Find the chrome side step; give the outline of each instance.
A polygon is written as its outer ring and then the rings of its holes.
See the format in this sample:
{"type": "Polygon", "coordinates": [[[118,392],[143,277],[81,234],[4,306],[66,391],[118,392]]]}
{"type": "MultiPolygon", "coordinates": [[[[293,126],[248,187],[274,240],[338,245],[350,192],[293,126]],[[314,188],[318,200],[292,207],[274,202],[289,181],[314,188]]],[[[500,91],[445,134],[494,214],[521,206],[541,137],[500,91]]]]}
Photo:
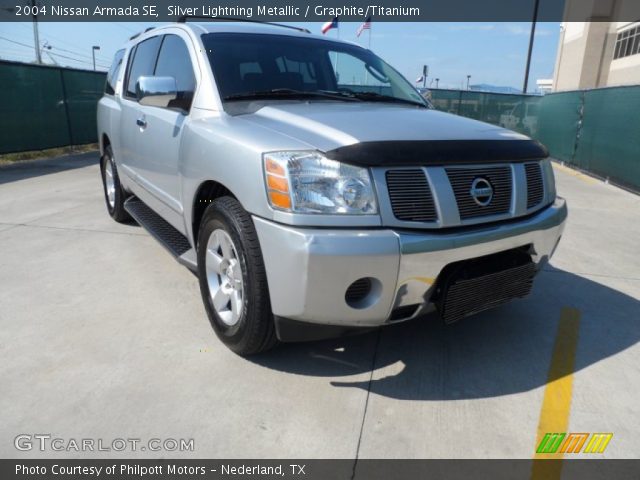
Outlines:
{"type": "Polygon", "coordinates": [[[143,227],[182,264],[195,272],[197,263],[196,252],[191,246],[187,238],[145,204],[139,199],[133,196],[125,201],[124,207],[134,220],[143,227]]]}

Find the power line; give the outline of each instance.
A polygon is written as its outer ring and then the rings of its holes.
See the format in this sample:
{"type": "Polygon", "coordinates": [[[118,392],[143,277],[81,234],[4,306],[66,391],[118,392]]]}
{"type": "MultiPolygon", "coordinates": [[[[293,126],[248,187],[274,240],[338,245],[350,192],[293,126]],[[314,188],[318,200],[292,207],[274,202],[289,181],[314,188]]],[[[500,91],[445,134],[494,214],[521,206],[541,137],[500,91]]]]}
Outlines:
{"type": "Polygon", "coordinates": [[[19,57],[24,59],[28,59],[32,61],[34,60],[34,59],[33,55],[30,55],[16,51],[4,50],[2,53],[0,58],[5,57],[8,59],[11,59],[8,57],[19,57]]]}
{"type": "Polygon", "coordinates": [[[126,27],[120,22],[114,22],[113,24],[119,27],[128,32],[133,34],[138,33],[138,32],[133,29],[126,27]]]}
{"type": "MultiPolygon", "coordinates": [[[[87,55],[80,52],[66,49],[56,46],[54,47],[55,49],[62,51],[86,58],[91,61],[92,57],[92,56],[87,55]]],[[[101,58],[101,60],[106,62],[110,62],[112,60],[104,56],[100,55],[96,55],[96,58],[103,57],[105,58],[101,58]]],[[[48,34],[45,34],[44,36],[53,38],[56,41],[53,43],[65,43],[48,34]]]]}
{"type": "MultiPolygon", "coordinates": [[[[41,36],[42,37],[50,40],[49,44],[56,43],[55,49],[92,60],[92,57],[77,50],[78,45],[54,35],[49,33],[47,24],[40,24],[41,36]],[[66,48],[66,49],[56,45],[63,44],[66,48]],[[52,43],[51,39],[55,40],[52,43]]],[[[112,60],[112,55],[100,52],[102,53],[96,53],[96,59],[108,64],[111,64],[112,60]]],[[[117,23],[112,23],[128,31],[128,33],[138,33],[138,30],[128,29],[124,26],[117,23]]],[[[22,23],[17,23],[19,26],[29,30],[32,28],[22,23]]],[[[29,48],[33,48],[31,45],[29,48]]]]}
{"type": "MultiPolygon", "coordinates": [[[[87,64],[88,65],[92,65],[92,63],[90,62],[60,54],[54,52],[48,51],[48,54],[67,59],[75,61],[79,63],[87,64]]],[[[96,66],[98,66],[102,68],[108,68],[110,67],[100,64],[96,63],[96,66]]]]}
{"type": "Polygon", "coordinates": [[[33,45],[30,45],[19,42],[9,39],[5,37],[0,36],[0,39],[25,47],[30,48],[28,49],[33,49],[33,45]]]}
{"type": "MultiPolygon", "coordinates": [[[[56,43],[60,43],[70,48],[77,48],[77,44],[73,44],[66,40],[62,39],[55,35],[48,33],[47,29],[43,29],[42,35],[45,37],[54,39],[56,43]]],[[[86,56],[78,51],[73,51],[67,50],[67,52],[82,56],[86,56]]],[[[104,61],[110,62],[112,58],[103,58],[104,61]]],[[[96,57],[102,56],[99,53],[96,57]]],[[[59,47],[55,47],[61,50],[63,50],[59,47]]],[[[93,58],[89,56],[88,59],[93,58]]]]}
{"type": "MultiPolygon", "coordinates": [[[[57,50],[75,55],[86,58],[89,60],[93,59],[92,58],[91,56],[85,55],[76,51],[73,51],[65,49],[60,47],[54,46],[53,45],[51,46],[57,50]]],[[[101,59],[104,61],[106,61],[106,59],[101,59]]]]}
{"type": "MultiPolygon", "coordinates": [[[[90,59],[92,59],[92,57],[81,53],[76,51],[67,50],[60,47],[53,47],[58,50],[62,51],[90,59]]],[[[110,62],[111,59],[110,59],[103,55],[96,55],[96,58],[104,57],[100,59],[106,62],[110,62]]]]}
{"type": "MultiPolygon", "coordinates": [[[[91,62],[76,58],[64,55],[49,51],[50,54],[59,57],[74,61],[78,63],[84,64],[91,65],[91,62]]],[[[29,48],[32,48],[32,46],[19,42],[0,36],[0,39],[7,41],[14,44],[29,48]]],[[[107,68],[108,70],[109,66],[102,64],[95,64],[102,68],[107,68]]]]}

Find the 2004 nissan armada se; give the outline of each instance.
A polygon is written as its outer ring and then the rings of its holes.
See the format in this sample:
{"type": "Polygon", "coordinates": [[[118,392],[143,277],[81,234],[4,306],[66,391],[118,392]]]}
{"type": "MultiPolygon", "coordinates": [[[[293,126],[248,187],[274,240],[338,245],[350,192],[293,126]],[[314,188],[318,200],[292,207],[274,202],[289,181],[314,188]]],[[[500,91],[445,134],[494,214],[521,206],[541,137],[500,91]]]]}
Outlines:
{"type": "Polygon", "coordinates": [[[433,110],[405,78],[369,50],[350,43],[317,37],[305,30],[281,25],[233,21],[189,23],[183,17],[178,23],[142,32],[116,54],[98,110],[102,176],[108,213],[119,223],[134,218],[186,266],[197,272],[204,305],[215,332],[231,350],[246,355],[261,352],[281,341],[323,338],[359,328],[370,328],[412,319],[435,308],[447,323],[529,294],[534,276],[551,257],[560,239],[568,211],[564,200],[556,196],[553,173],[546,149],[537,142],[512,131],[433,110]]]}

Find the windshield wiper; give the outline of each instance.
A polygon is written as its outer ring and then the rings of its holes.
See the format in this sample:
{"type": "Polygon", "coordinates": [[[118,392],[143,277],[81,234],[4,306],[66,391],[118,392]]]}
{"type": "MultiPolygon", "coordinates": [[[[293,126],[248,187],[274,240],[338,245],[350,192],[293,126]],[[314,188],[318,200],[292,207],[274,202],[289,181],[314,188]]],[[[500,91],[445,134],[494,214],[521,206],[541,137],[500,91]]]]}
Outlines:
{"type": "Polygon", "coordinates": [[[307,91],[284,88],[277,88],[275,89],[250,92],[231,95],[225,97],[222,99],[226,101],[241,100],[266,99],[289,98],[325,98],[346,101],[361,101],[350,94],[343,94],[342,92],[320,91],[307,91]]]}
{"type": "Polygon", "coordinates": [[[424,104],[419,102],[401,98],[395,97],[374,92],[357,92],[353,91],[352,95],[356,98],[365,101],[382,102],[397,103],[401,103],[408,104],[425,108],[429,108],[424,104]]]}

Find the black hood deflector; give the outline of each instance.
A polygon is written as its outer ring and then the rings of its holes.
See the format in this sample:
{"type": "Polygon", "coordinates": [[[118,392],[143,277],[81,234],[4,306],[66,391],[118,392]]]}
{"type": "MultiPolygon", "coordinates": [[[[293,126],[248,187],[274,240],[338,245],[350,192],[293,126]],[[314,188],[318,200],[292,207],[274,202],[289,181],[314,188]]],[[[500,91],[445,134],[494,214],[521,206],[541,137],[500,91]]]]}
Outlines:
{"type": "Polygon", "coordinates": [[[354,165],[369,167],[386,166],[426,166],[483,163],[518,162],[543,159],[549,156],[548,150],[537,140],[436,140],[414,141],[382,141],[364,142],[338,148],[325,152],[327,158],[354,165]]]}

